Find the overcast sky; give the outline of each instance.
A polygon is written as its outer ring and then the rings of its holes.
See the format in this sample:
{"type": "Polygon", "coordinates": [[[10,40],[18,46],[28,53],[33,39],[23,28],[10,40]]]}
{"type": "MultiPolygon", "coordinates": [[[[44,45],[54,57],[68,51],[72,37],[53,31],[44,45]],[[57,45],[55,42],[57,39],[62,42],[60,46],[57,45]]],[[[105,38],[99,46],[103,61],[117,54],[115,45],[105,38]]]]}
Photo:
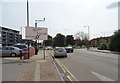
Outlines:
{"type": "MultiPolygon", "coordinates": [[[[118,29],[118,1],[120,0],[29,0],[30,21],[30,22],[30,26],[34,26],[35,20],[40,19],[41,21],[44,17],[45,18],[47,19],[43,22],[38,23],[39,28],[40,27],[44,27],[43,26],[48,28],[48,34],[49,34],[54,37],[58,32],[63,34],[66,35],[76,35],[74,34],[80,31],[87,33],[88,28],[83,26],[89,26],[90,28],[90,39],[102,36],[108,36],[112,35],[114,31],[118,29]]],[[[0,3],[0,11],[2,12],[0,16],[1,19],[0,26],[3,26],[11,28],[20,31],[22,26],[22,30],[23,38],[25,38],[24,32],[24,28],[26,25],[26,1],[28,0],[2,0],[2,3],[0,3]]]]}

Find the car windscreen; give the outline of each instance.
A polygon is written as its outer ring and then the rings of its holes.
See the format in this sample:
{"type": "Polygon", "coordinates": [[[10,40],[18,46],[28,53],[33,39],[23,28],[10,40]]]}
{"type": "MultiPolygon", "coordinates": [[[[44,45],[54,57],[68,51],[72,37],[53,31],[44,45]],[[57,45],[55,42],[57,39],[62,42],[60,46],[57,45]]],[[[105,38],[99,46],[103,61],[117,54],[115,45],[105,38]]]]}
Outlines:
{"type": "Polygon", "coordinates": [[[58,48],[57,51],[66,51],[62,48],[58,48]]]}
{"type": "Polygon", "coordinates": [[[72,49],[72,47],[71,47],[67,47],[65,48],[72,49]]]}

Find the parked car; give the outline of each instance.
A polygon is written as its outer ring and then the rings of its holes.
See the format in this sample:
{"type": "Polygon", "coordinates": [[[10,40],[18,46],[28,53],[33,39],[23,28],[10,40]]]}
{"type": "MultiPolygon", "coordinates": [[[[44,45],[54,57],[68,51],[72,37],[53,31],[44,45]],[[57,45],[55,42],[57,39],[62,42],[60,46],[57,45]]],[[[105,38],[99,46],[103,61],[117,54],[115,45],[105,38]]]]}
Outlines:
{"type": "Polygon", "coordinates": [[[52,47],[50,46],[48,46],[44,49],[47,50],[52,50],[52,47]]]}
{"type": "Polygon", "coordinates": [[[7,47],[0,47],[0,52],[2,52],[2,56],[1,54],[0,56],[4,57],[5,56],[19,56],[20,55],[20,51],[21,51],[23,50],[16,47],[10,46],[7,47]]]}
{"type": "Polygon", "coordinates": [[[66,48],[60,47],[58,49],[57,47],[54,51],[54,57],[67,57],[67,53],[65,49],[66,48]]]}
{"type": "Polygon", "coordinates": [[[65,47],[67,53],[73,53],[73,48],[70,46],[66,46],[68,47],[65,47]]]}
{"type": "Polygon", "coordinates": [[[15,44],[12,46],[17,47],[20,49],[28,48],[29,47],[25,44],[15,44]]]}

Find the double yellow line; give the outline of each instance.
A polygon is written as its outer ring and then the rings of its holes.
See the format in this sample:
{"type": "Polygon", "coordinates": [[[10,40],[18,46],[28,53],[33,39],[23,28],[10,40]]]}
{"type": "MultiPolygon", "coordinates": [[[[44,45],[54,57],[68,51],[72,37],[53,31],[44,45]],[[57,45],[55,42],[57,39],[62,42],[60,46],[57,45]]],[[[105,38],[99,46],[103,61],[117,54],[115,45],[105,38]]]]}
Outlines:
{"type": "MultiPolygon", "coordinates": [[[[69,75],[67,75],[67,78],[72,82],[74,78],[74,81],[78,81],[72,73],[58,59],[54,59],[59,65],[61,67],[64,73],[69,73],[69,75]],[[73,79],[71,79],[71,76],[73,79]],[[70,75],[70,76],[69,75],[70,75]]],[[[52,53],[49,52],[54,57],[54,55],[52,53]]]]}

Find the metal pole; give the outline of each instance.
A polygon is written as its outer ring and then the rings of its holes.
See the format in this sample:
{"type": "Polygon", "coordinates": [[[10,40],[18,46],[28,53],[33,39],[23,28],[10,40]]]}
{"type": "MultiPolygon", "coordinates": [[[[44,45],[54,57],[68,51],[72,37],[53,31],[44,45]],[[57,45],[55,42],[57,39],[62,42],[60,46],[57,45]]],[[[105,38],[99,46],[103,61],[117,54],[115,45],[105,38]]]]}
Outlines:
{"type": "Polygon", "coordinates": [[[29,49],[30,43],[28,41],[28,52],[29,50],[28,55],[28,59],[30,59],[30,53],[29,49]]]}
{"type": "Polygon", "coordinates": [[[88,51],[90,48],[90,30],[88,25],[88,51]]]}
{"type": "MultiPolygon", "coordinates": [[[[37,39],[35,42],[35,53],[37,56],[37,39]]],[[[37,23],[35,19],[35,27],[37,27],[37,23]]]]}
{"type": "Polygon", "coordinates": [[[27,1],[27,25],[29,28],[29,4],[28,0],[27,1]]]}
{"type": "MultiPolygon", "coordinates": [[[[42,19],[44,20],[35,20],[35,27],[37,27],[37,22],[44,21],[45,21],[45,18],[42,19]]],[[[35,53],[36,55],[38,51],[37,46],[37,39],[36,42],[35,49],[35,53]]],[[[44,49],[43,48],[44,57],[43,57],[45,60],[45,49],[44,49]]],[[[44,46],[44,41],[43,44],[44,46]]],[[[44,47],[45,48],[45,45],[44,47]]]]}
{"type": "Polygon", "coordinates": [[[43,40],[43,47],[44,45],[43,54],[43,59],[45,59],[45,44],[43,40]]]}
{"type": "Polygon", "coordinates": [[[90,40],[90,30],[88,25],[88,40],[90,40]]]}
{"type": "MultiPolygon", "coordinates": [[[[27,27],[29,27],[29,5],[28,0],[27,1],[27,27]]],[[[29,41],[28,44],[28,59],[30,59],[29,50],[29,41]]]]}
{"type": "Polygon", "coordinates": [[[35,22],[35,27],[37,27],[37,22],[35,22]]]}
{"type": "Polygon", "coordinates": [[[90,42],[89,43],[90,39],[90,33],[89,26],[85,26],[83,27],[88,27],[88,41],[87,46],[87,50],[89,50],[90,46],[89,48],[90,42]]]}
{"type": "Polygon", "coordinates": [[[37,56],[37,39],[35,42],[35,53],[37,56]]]}

